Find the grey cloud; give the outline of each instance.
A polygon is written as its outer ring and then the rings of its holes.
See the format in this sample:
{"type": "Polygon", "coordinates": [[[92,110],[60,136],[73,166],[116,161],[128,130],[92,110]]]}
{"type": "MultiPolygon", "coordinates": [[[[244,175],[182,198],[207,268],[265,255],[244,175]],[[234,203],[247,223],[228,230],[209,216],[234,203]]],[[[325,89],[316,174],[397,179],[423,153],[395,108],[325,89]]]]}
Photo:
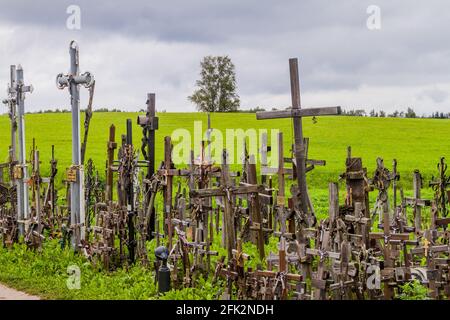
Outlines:
{"type": "Polygon", "coordinates": [[[432,100],[434,103],[438,103],[438,104],[443,102],[446,101],[449,96],[449,92],[436,88],[433,89],[425,90],[418,95],[418,99],[421,100],[428,98],[432,100]]]}
{"type": "MultiPolygon", "coordinates": [[[[153,88],[160,91],[162,104],[176,110],[195,109],[185,100],[198,77],[200,59],[207,54],[229,54],[236,65],[239,93],[243,101],[255,101],[255,97],[266,95],[287,97],[278,103],[282,105],[289,101],[288,57],[299,57],[302,92],[322,92],[325,96],[340,90],[356,91],[363,86],[376,87],[384,86],[425,87],[450,82],[450,46],[446,38],[450,25],[447,13],[450,8],[450,3],[444,0],[418,1],[397,1],[377,0],[375,4],[381,6],[382,28],[378,31],[370,31],[366,28],[367,8],[373,1],[350,0],[335,2],[321,0],[291,1],[205,1],[196,0],[156,1],[130,0],[126,1],[50,0],[33,1],[19,0],[3,0],[0,15],[0,27],[12,30],[12,37],[0,34],[3,46],[0,52],[0,87],[7,83],[7,68],[10,63],[23,62],[36,86],[35,109],[47,103],[57,106],[67,102],[66,96],[54,91],[53,80],[55,73],[65,71],[68,63],[67,46],[71,38],[79,39],[83,66],[96,73],[96,77],[105,83],[97,82],[98,99],[104,104],[119,103],[130,109],[142,101],[138,96],[153,88]],[[74,32],[65,28],[67,5],[78,4],[82,11],[82,30],[74,32]]],[[[436,103],[444,104],[449,98],[444,94],[433,95],[436,103]]]]}

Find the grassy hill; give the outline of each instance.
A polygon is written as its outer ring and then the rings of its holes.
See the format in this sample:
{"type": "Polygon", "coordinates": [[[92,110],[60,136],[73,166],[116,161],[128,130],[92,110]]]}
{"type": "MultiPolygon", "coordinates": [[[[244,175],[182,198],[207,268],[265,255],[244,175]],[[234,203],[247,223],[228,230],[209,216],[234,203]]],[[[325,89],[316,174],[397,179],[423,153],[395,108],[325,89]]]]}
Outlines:
{"type": "MultiPolygon", "coordinates": [[[[349,117],[322,117],[315,123],[310,119],[304,121],[305,135],[310,137],[310,158],[327,160],[327,166],[317,168],[308,176],[312,199],[319,219],[326,218],[328,209],[327,185],[329,181],[336,181],[345,168],[346,146],[351,145],[355,156],[361,156],[371,175],[375,167],[375,161],[378,156],[384,157],[386,166],[390,169],[393,157],[397,159],[402,177],[401,183],[405,189],[411,189],[411,172],[420,167],[426,182],[436,171],[436,164],[441,156],[450,157],[450,120],[369,118],[349,117]]],[[[44,298],[63,299],[155,299],[157,295],[152,272],[138,265],[112,272],[101,272],[82,257],[68,250],[60,251],[57,240],[45,242],[42,254],[38,255],[22,246],[16,246],[15,250],[0,249],[0,281],[44,298]],[[66,265],[76,265],[81,267],[83,278],[83,290],[69,290],[66,286],[67,276],[66,265]]],[[[71,125],[70,114],[26,114],[27,147],[29,151],[34,136],[41,153],[43,173],[48,172],[51,147],[53,143],[56,148],[56,156],[59,161],[59,179],[63,177],[64,169],[71,164],[71,125]]],[[[120,134],[125,133],[126,118],[136,119],[138,113],[95,113],[91,123],[90,135],[87,152],[87,159],[91,156],[102,174],[104,170],[109,125],[113,123],[117,126],[116,140],[120,142],[120,134]]],[[[291,122],[287,120],[256,121],[255,114],[212,114],[212,126],[224,131],[228,128],[280,129],[285,135],[285,151],[289,150],[292,136],[291,122]]],[[[179,128],[184,128],[192,132],[195,120],[202,120],[205,130],[207,115],[200,113],[160,113],[160,126],[156,137],[157,145],[156,155],[159,163],[163,156],[163,138],[179,128]]],[[[209,280],[195,288],[169,292],[164,298],[179,299],[212,299],[218,290],[209,280]]],[[[7,160],[7,149],[10,139],[9,118],[0,115],[0,162],[7,160]]],[[[258,262],[256,247],[249,243],[244,243],[244,251],[252,256],[251,262],[254,268],[258,262]]],[[[225,250],[220,244],[219,237],[215,237],[212,249],[224,256],[225,250]]],[[[141,129],[134,123],[134,142],[140,147],[141,129]]],[[[276,251],[277,240],[273,237],[266,249],[266,254],[276,251]]],[[[156,241],[151,241],[148,246],[149,252],[153,252],[156,241]]],[[[433,193],[428,189],[422,194],[429,197],[433,193]]],[[[369,194],[373,205],[376,192],[369,194]]],[[[422,212],[424,219],[429,213],[428,208],[422,212]]],[[[154,259],[154,254],[149,254],[150,259],[154,259]]]]}
{"type": "MultiPolygon", "coordinates": [[[[316,124],[310,119],[303,120],[305,136],[310,138],[310,158],[327,160],[326,167],[318,167],[308,174],[311,189],[326,189],[329,181],[337,180],[340,173],[345,170],[346,147],[351,144],[354,156],[362,156],[364,165],[372,172],[375,167],[375,160],[379,156],[385,159],[385,165],[390,169],[392,161],[396,157],[404,188],[410,190],[411,174],[414,169],[420,169],[426,180],[436,173],[436,165],[441,155],[450,159],[450,120],[379,118],[347,117],[318,117],[316,124]]],[[[71,164],[71,115],[67,113],[59,114],[26,114],[26,128],[27,150],[31,149],[32,139],[35,138],[41,155],[43,173],[48,172],[52,144],[54,144],[59,165],[59,178],[63,177],[64,169],[71,164]]],[[[130,117],[133,121],[133,141],[140,147],[142,135],[141,129],[136,123],[137,113],[109,113],[94,113],[91,123],[86,159],[91,157],[102,175],[104,171],[109,125],[116,124],[116,141],[120,141],[120,134],[125,133],[126,119],[130,117]]],[[[212,127],[221,130],[225,136],[225,129],[241,128],[245,130],[251,128],[258,129],[279,129],[285,136],[285,152],[289,151],[292,140],[292,130],[291,121],[287,119],[257,121],[255,114],[238,113],[211,115],[212,127]]],[[[184,128],[192,132],[194,127],[194,121],[203,121],[203,131],[207,128],[207,115],[203,113],[159,113],[159,129],[156,136],[157,145],[156,152],[157,164],[163,159],[163,138],[179,128],[184,128]]],[[[0,162],[7,161],[10,129],[9,118],[5,115],[0,117],[0,162]]]]}

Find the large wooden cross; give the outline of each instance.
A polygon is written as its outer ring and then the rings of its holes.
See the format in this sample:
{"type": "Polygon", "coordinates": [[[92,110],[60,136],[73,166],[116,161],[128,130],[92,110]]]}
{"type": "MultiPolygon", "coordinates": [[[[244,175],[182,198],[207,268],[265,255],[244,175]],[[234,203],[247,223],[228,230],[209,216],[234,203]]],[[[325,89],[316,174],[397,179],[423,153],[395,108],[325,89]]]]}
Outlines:
{"type": "Polygon", "coordinates": [[[329,115],[338,115],[342,112],[340,107],[331,107],[313,108],[301,109],[300,96],[299,76],[298,69],[298,59],[296,58],[289,59],[292,107],[289,109],[281,111],[257,112],[256,114],[257,120],[288,118],[293,118],[294,130],[294,138],[295,144],[294,148],[296,164],[297,181],[300,193],[301,208],[309,218],[309,225],[314,225],[314,218],[308,207],[308,199],[306,177],[306,163],[305,148],[302,125],[302,118],[305,117],[329,115]]]}

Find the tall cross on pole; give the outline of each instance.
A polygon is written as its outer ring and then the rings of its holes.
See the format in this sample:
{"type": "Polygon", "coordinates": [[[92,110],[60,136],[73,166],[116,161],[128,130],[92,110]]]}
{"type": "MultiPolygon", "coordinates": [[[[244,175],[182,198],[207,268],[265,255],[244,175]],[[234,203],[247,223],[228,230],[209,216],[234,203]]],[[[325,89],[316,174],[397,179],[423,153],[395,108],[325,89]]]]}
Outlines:
{"type": "Polygon", "coordinates": [[[10,161],[14,163],[17,159],[16,140],[17,142],[17,130],[16,107],[17,103],[16,98],[17,98],[16,87],[16,66],[11,64],[10,69],[10,83],[7,90],[8,98],[3,100],[3,103],[8,106],[9,111],[8,111],[10,119],[11,125],[11,135],[10,156],[10,161]]]}
{"type": "Polygon", "coordinates": [[[288,118],[293,118],[294,136],[295,145],[294,149],[296,164],[296,174],[299,191],[300,203],[303,213],[307,215],[309,226],[314,225],[315,221],[313,214],[309,208],[308,202],[309,203],[307,186],[306,181],[306,157],[305,146],[302,127],[302,118],[305,117],[331,115],[337,115],[341,114],[341,109],[339,106],[335,107],[326,107],[301,109],[300,92],[298,65],[298,58],[289,58],[290,76],[291,92],[292,108],[280,111],[258,112],[256,114],[257,120],[288,118]]]}
{"type": "Polygon", "coordinates": [[[19,155],[18,164],[14,170],[15,171],[14,175],[17,179],[18,195],[17,199],[18,203],[18,210],[19,232],[23,235],[25,231],[24,224],[24,220],[29,219],[30,210],[29,212],[28,193],[28,176],[26,168],[26,158],[25,135],[25,120],[24,122],[25,107],[24,103],[25,97],[25,93],[32,92],[34,87],[30,86],[26,86],[24,83],[24,79],[23,68],[19,65],[16,71],[16,86],[15,90],[18,109],[18,139],[19,155]]]}
{"type": "MultiPolygon", "coordinates": [[[[147,171],[146,178],[149,182],[155,171],[155,134],[158,127],[158,118],[156,115],[155,93],[148,93],[146,104],[147,104],[147,111],[145,116],[138,116],[137,122],[143,129],[143,134],[141,151],[147,163],[147,171]]],[[[148,229],[148,236],[150,241],[153,237],[153,233],[155,230],[155,215],[151,214],[148,229]]],[[[146,184],[146,190],[145,188],[146,196],[145,203],[146,209],[149,206],[151,197],[150,188],[150,184],[146,184]]],[[[151,208],[151,212],[155,212],[154,208],[151,208]]]]}
{"type": "Polygon", "coordinates": [[[85,238],[84,227],[85,222],[84,201],[84,186],[83,188],[84,177],[83,166],[81,160],[80,135],[80,93],[79,86],[82,85],[86,88],[90,88],[93,84],[95,78],[88,71],[80,75],[79,68],[79,50],[76,41],[71,41],[69,50],[71,63],[70,69],[70,73],[65,75],[61,73],[57,77],[56,83],[59,90],[68,87],[71,97],[72,119],[72,165],[70,169],[72,178],[70,180],[71,208],[71,226],[73,227],[72,246],[77,251],[81,240],[85,238]]]}

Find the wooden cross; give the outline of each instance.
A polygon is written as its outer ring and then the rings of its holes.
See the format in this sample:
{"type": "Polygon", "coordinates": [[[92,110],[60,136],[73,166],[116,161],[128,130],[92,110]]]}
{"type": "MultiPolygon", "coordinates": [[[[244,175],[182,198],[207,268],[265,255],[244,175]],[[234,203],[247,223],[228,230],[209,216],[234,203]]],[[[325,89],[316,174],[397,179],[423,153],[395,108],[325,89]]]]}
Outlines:
{"type": "Polygon", "coordinates": [[[384,267],[382,273],[384,276],[385,283],[384,290],[384,295],[386,299],[391,299],[394,294],[394,290],[390,287],[389,283],[394,276],[395,269],[394,268],[394,260],[392,257],[392,245],[397,245],[403,243],[409,242],[409,233],[391,233],[391,226],[389,216],[389,212],[384,205],[383,218],[383,233],[369,233],[369,240],[383,240],[384,246],[383,245],[384,267]]]}
{"type": "Polygon", "coordinates": [[[431,200],[421,199],[422,177],[419,170],[415,170],[413,176],[413,181],[414,197],[410,198],[405,196],[405,201],[406,205],[412,206],[414,214],[414,224],[416,235],[420,237],[421,236],[422,226],[421,209],[424,207],[431,207],[431,200]]]}
{"type": "Polygon", "coordinates": [[[113,200],[113,185],[114,183],[113,178],[114,152],[117,147],[117,143],[115,141],[115,127],[112,123],[109,130],[109,140],[107,143],[107,154],[108,160],[107,158],[106,175],[106,189],[105,193],[106,202],[109,203],[113,200]]]}
{"type": "Polygon", "coordinates": [[[318,249],[314,249],[306,248],[306,255],[319,256],[318,268],[315,276],[312,280],[312,286],[316,288],[314,295],[315,299],[325,300],[326,298],[327,283],[326,274],[326,258],[339,259],[341,255],[340,252],[334,252],[331,247],[332,239],[332,232],[333,224],[339,213],[339,205],[338,188],[336,183],[329,183],[329,217],[328,221],[322,221],[320,229],[319,229],[317,245],[318,249]]]}
{"type": "Polygon", "coordinates": [[[296,164],[296,171],[297,181],[300,193],[301,207],[303,211],[309,218],[309,225],[314,225],[314,218],[308,208],[308,196],[306,178],[306,160],[305,149],[302,126],[302,118],[310,116],[335,115],[341,114],[341,107],[312,108],[306,109],[301,109],[300,96],[299,76],[298,69],[298,60],[295,58],[289,60],[290,72],[291,94],[292,106],[290,109],[282,111],[257,112],[256,116],[258,120],[269,119],[292,118],[294,126],[294,138],[295,144],[294,148],[296,164]]]}
{"type": "Polygon", "coordinates": [[[411,249],[411,254],[413,257],[417,255],[424,256],[427,262],[427,276],[429,284],[429,288],[430,292],[432,298],[437,298],[439,294],[439,285],[437,275],[439,271],[437,266],[439,259],[439,255],[445,255],[444,264],[448,265],[449,259],[450,246],[448,244],[442,245],[435,244],[431,241],[431,235],[428,231],[425,237],[424,237],[421,245],[411,249]]]}
{"type": "Polygon", "coordinates": [[[438,164],[439,174],[439,178],[434,178],[429,184],[433,189],[435,191],[435,195],[436,201],[438,205],[438,210],[441,211],[441,216],[446,217],[448,213],[448,209],[447,205],[450,198],[450,191],[447,190],[447,187],[450,186],[450,177],[446,176],[447,165],[443,156],[438,164]]]}
{"type": "Polygon", "coordinates": [[[346,188],[347,192],[346,199],[346,205],[354,209],[355,203],[360,203],[363,211],[363,216],[366,218],[370,218],[369,207],[367,169],[363,167],[361,158],[352,156],[351,148],[350,145],[347,149],[346,168],[346,172],[341,175],[341,178],[346,180],[346,188]]]}
{"type": "MultiPolygon", "coordinates": [[[[263,225],[263,219],[261,213],[261,209],[259,197],[259,193],[250,194],[250,218],[251,224],[250,228],[253,232],[252,240],[257,246],[259,252],[259,256],[262,261],[265,256],[264,248],[265,242],[264,232],[263,225]]],[[[255,159],[252,154],[250,157],[250,162],[248,166],[248,175],[247,173],[248,180],[249,185],[257,185],[257,180],[255,159]]]]}
{"type": "Polygon", "coordinates": [[[357,273],[355,266],[351,262],[351,250],[352,248],[351,243],[344,239],[340,245],[341,249],[340,255],[340,259],[334,261],[333,270],[334,275],[335,279],[335,283],[330,285],[330,291],[335,292],[335,296],[339,299],[350,299],[350,294],[349,289],[354,287],[356,285],[356,281],[348,276],[356,277],[357,273]]]}
{"type": "Polygon", "coordinates": [[[223,197],[224,213],[224,231],[226,235],[226,245],[228,253],[228,259],[232,259],[232,250],[235,249],[236,243],[236,238],[234,224],[234,197],[232,196],[243,194],[255,194],[262,193],[265,189],[263,185],[246,185],[237,187],[232,184],[229,173],[229,167],[227,159],[227,153],[225,149],[222,154],[221,186],[216,189],[206,189],[190,190],[190,197],[197,198],[219,197],[223,197]]]}
{"type": "Polygon", "coordinates": [[[174,165],[172,161],[172,145],[170,136],[166,136],[164,139],[164,161],[161,168],[158,170],[158,174],[164,178],[163,187],[164,209],[164,230],[168,237],[168,246],[170,251],[172,248],[172,236],[173,234],[172,217],[171,218],[173,203],[172,205],[173,189],[173,178],[176,176],[184,176],[188,175],[188,171],[184,170],[175,169],[174,165]]]}
{"type": "Polygon", "coordinates": [[[375,208],[372,214],[373,217],[379,214],[379,227],[383,226],[382,225],[382,218],[385,217],[384,213],[388,212],[387,218],[391,221],[390,211],[388,191],[390,185],[392,180],[399,179],[397,174],[390,173],[388,169],[384,166],[384,162],[382,158],[377,158],[377,167],[373,177],[370,182],[370,187],[378,190],[377,200],[376,201],[375,208]],[[381,209],[381,213],[377,212],[381,209]]]}
{"type": "Polygon", "coordinates": [[[258,270],[254,272],[254,276],[259,277],[270,278],[275,280],[275,282],[273,290],[275,294],[276,298],[283,300],[287,299],[288,295],[289,287],[288,281],[302,282],[303,278],[302,275],[290,273],[288,269],[288,264],[286,256],[286,241],[284,237],[281,237],[279,245],[278,262],[278,271],[276,272],[270,270],[264,271],[258,270]]]}

